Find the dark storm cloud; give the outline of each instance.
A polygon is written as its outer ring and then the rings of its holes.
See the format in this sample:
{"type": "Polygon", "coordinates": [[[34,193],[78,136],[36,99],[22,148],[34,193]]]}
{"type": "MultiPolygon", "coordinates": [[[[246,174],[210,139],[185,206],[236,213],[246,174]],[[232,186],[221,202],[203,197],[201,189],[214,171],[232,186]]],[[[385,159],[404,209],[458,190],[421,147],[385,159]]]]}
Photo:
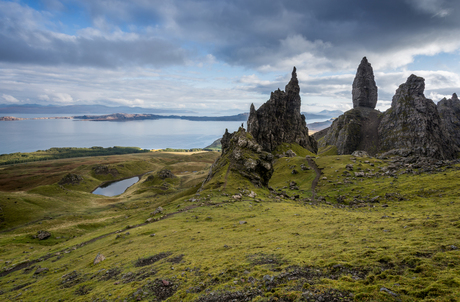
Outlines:
{"type": "MultiPolygon", "coordinates": [[[[0,37],[5,43],[0,44],[0,60],[11,62],[31,62],[41,64],[53,64],[62,63],[112,67],[127,64],[162,66],[181,64],[191,58],[196,58],[196,53],[213,54],[218,60],[232,64],[262,70],[280,70],[299,62],[314,73],[354,68],[362,57],[369,54],[378,67],[386,66],[399,67],[409,63],[415,54],[432,54],[456,49],[460,25],[460,18],[455,18],[459,12],[460,2],[455,0],[390,0],[380,1],[358,0],[289,0],[255,1],[235,0],[146,1],[142,0],[125,1],[119,0],[105,1],[45,0],[57,7],[64,5],[77,7],[85,12],[93,22],[93,28],[101,31],[98,35],[86,36],[78,33],[72,37],[61,35],[37,26],[25,26],[18,14],[20,4],[13,3],[4,4],[0,13],[0,37]],[[121,29],[125,36],[113,38],[114,33],[121,29]],[[136,38],[129,38],[128,34],[135,34],[136,38]]],[[[47,19],[45,14],[36,18],[47,19]]],[[[23,5],[23,11],[31,10],[23,5]]]]}

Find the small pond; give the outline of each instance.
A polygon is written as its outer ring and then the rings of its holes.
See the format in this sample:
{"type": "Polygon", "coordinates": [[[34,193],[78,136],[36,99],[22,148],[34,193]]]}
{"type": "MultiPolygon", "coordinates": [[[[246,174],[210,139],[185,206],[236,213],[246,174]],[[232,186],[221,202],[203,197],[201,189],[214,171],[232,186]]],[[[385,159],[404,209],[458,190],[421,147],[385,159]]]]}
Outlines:
{"type": "Polygon", "coordinates": [[[94,191],[92,193],[94,194],[108,196],[114,196],[119,195],[125,192],[127,188],[128,188],[134,184],[139,181],[140,178],[137,176],[131,178],[113,182],[108,183],[99,187],[94,191]]]}

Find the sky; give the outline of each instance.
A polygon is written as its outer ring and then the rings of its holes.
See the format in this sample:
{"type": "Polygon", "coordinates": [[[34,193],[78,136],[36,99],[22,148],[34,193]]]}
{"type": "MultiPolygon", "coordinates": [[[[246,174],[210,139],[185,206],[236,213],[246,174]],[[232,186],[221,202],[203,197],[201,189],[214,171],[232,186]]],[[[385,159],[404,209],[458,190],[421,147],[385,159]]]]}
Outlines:
{"type": "Polygon", "coordinates": [[[269,99],[271,90],[284,89],[290,78],[293,65],[297,68],[302,101],[302,111],[315,113],[324,110],[347,110],[352,108],[352,82],[361,59],[366,56],[373,68],[378,91],[377,109],[383,111],[389,108],[394,91],[412,74],[424,77],[426,86],[425,95],[436,102],[460,91],[460,3],[456,0],[181,0],[0,0],[0,104],[83,105],[131,106],[192,111],[205,115],[226,115],[247,112],[251,103],[258,107],[269,99]]]}

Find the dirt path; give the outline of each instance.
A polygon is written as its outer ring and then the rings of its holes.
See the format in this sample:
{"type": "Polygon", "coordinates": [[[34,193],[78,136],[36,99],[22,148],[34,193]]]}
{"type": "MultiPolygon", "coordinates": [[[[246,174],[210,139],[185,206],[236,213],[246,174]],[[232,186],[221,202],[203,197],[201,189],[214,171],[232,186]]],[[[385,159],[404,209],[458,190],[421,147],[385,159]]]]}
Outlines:
{"type": "Polygon", "coordinates": [[[225,190],[227,183],[228,176],[230,171],[231,165],[232,164],[230,164],[226,172],[225,177],[223,188],[222,190],[225,190]]]}
{"type": "Polygon", "coordinates": [[[315,190],[317,185],[319,181],[320,175],[321,177],[321,172],[319,168],[314,160],[310,158],[307,158],[307,161],[310,167],[315,170],[316,176],[312,183],[311,189],[312,191],[312,200],[315,200],[316,193],[315,190]]]}

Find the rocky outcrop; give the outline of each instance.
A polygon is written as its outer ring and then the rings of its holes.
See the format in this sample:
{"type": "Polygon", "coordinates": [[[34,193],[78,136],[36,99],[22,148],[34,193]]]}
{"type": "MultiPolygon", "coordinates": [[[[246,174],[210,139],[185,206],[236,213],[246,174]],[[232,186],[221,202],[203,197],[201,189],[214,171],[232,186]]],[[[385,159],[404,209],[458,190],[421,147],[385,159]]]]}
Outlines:
{"type": "MultiPolygon", "coordinates": [[[[279,90],[272,92],[269,100],[256,110],[253,104],[251,104],[249,117],[247,123],[248,131],[261,146],[264,151],[271,152],[282,143],[296,143],[312,152],[317,153],[317,145],[315,139],[308,135],[308,129],[306,126],[305,116],[300,113],[301,99],[299,94],[300,90],[295,67],[294,66],[291,79],[284,91],[279,90]]],[[[224,142],[221,147],[224,148],[224,142]]]]}
{"type": "Polygon", "coordinates": [[[81,181],[83,181],[83,177],[80,175],[69,173],[61,179],[58,183],[60,185],[64,185],[69,184],[76,185],[80,184],[81,181]]]}
{"type": "Polygon", "coordinates": [[[365,151],[374,156],[378,151],[378,127],[382,114],[378,111],[371,108],[361,107],[357,107],[346,112],[334,121],[324,137],[319,144],[321,148],[330,145],[335,145],[337,148],[337,152],[339,155],[350,154],[357,150],[365,151]]]}
{"type": "Polygon", "coordinates": [[[428,99],[424,96],[425,83],[423,78],[411,75],[404,84],[400,85],[393,98],[391,108],[386,111],[378,128],[379,134],[379,144],[380,152],[386,152],[390,151],[400,153],[398,150],[405,150],[404,154],[430,157],[444,159],[451,159],[455,157],[456,153],[456,148],[453,143],[448,137],[443,130],[441,119],[436,106],[432,100],[428,99]]]}
{"type": "Polygon", "coordinates": [[[366,57],[364,57],[361,62],[357,70],[357,72],[353,82],[352,88],[352,92],[353,108],[364,107],[373,109],[376,107],[377,99],[378,95],[377,88],[374,78],[373,70],[370,63],[368,62],[366,57]]]}
{"type": "Polygon", "coordinates": [[[445,130],[449,137],[454,143],[458,147],[460,147],[460,102],[455,92],[450,99],[443,98],[442,100],[438,102],[437,107],[438,112],[441,118],[443,126],[444,126],[445,130]]]}
{"type": "Polygon", "coordinates": [[[163,169],[158,172],[157,171],[157,176],[161,179],[172,178],[176,178],[176,177],[170,170],[166,169],[163,169]]]}
{"type": "Polygon", "coordinates": [[[222,139],[222,154],[212,166],[203,186],[211,180],[216,174],[225,175],[225,185],[229,176],[230,172],[240,175],[247,179],[257,187],[266,187],[273,173],[273,161],[274,157],[271,153],[263,151],[261,147],[255,140],[250,133],[246,132],[244,128],[240,127],[238,131],[233,133],[225,132],[222,139]]]}

